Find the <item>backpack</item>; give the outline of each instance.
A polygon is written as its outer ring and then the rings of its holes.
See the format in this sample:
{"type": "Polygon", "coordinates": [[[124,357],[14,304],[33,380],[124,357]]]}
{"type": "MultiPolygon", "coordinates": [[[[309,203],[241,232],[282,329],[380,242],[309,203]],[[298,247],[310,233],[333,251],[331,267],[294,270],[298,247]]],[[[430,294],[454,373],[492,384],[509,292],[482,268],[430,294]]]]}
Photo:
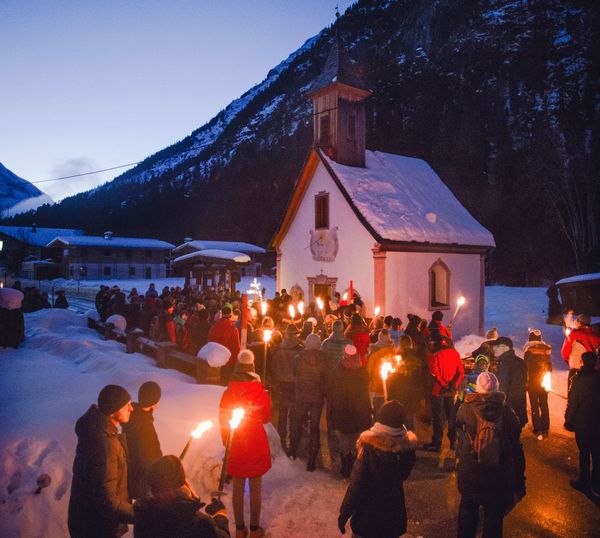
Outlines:
{"type": "Polygon", "coordinates": [[[500,463],[504,448],[502,425],[502,415],[495,421],[489,421],[483,418],[476,412],[474,412],[477,422],[477,427],[475,437],[471,439],[472,449],[479,464],[490,467],[497,467],[500,463]]]}

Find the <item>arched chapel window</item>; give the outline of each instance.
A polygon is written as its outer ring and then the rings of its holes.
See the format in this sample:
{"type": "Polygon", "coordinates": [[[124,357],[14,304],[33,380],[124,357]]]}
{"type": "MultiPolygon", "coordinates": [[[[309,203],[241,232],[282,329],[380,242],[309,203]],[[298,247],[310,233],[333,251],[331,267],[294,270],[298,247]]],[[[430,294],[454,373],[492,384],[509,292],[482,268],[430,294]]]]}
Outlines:
{"type": "Polygon", "coordinates": [[[448,266],[439,258],[429,269],[429,309],[440,309],[449,308],[450,273],[448,266]]]}

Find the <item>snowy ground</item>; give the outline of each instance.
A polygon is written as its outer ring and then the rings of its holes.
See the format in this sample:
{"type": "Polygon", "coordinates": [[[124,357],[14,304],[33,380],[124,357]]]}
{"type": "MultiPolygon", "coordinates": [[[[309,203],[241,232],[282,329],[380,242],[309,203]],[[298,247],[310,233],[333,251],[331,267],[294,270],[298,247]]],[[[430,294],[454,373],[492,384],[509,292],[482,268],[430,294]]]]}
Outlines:
{"type": "MultiPolygon", "coordinates": [[[[179,454],[191,430],[202,420],[211,419],[216,423],[218,402],[223,388],[195,384],[191,378],[178,372],[156,368],[152,360],[140,354],[125,355],[122,344],[102,340],[97,333],[86,328],[84,317],[71,311],[51,310],[26,315],[27,339],[20,350],[0,350],[0,536],[10,538],[19,536],[54,537],[67,535],[66,520],[72,465],[76,440],[73,428],[76,420],[96,398],[101,387],[109,383],[118,383],[129,389],[134,398],[140,384],[149,379],[155,380],[163,387],[163,400],[156,412],[156,426],[165,453],[179,454]],[[52,478],[52,484],[39,495],[34,495],[36,477],[47,472],[52,478]]],[[[338,537],[336,516],[346,485],[326,471],[307,473],[301,461],[291,462],[279,451],[275,430],[269,425],[268,430],[273,452],[273,469],[264,477],[263,522],[269,537],[338,537]]],[[[559,354],[562,337],[561,327],[544,325],[546,300],[543,289],[492,287],[487,289],[487,327],[497,326],[500,334],[510,336],[518,349],[526,341],[528,327],[541,328],[546,341],[553,345],[554,387],[561,392],[566,393],[566,367],[559,354]]],[[[188,474],[203,499],[216,487],[222,450],[217,428],[212,429],[194,443],[184,462],[188,474]]],[[[551,394],[552,430],[566,434],[562,428],[563,401],[551,394]]],[[[459,351],[466,353],[477,347],[482,338],[471,335],[458,342],[459,351]]],[[[411,517],[412,501],[408,498],[410,529],[426,528],[427,521],[416,521],[411,517]]],[[[407,492],[417,486],[408,482],[407,492]]]]}

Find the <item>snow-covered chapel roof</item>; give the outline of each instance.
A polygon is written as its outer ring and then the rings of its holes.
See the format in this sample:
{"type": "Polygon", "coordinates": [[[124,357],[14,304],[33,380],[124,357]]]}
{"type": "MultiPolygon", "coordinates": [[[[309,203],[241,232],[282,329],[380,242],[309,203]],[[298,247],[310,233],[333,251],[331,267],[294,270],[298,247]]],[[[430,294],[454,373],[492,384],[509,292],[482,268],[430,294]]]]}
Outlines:
{"type": "Polygon", "coordinates": [[[378,241],[409,242],[489,247],[495,247],[494,236],[469,213],[425,160],[375,151],[366,151],[366,168],[338,164],[317,150],[323,162],[359,217],[378,241]]]}

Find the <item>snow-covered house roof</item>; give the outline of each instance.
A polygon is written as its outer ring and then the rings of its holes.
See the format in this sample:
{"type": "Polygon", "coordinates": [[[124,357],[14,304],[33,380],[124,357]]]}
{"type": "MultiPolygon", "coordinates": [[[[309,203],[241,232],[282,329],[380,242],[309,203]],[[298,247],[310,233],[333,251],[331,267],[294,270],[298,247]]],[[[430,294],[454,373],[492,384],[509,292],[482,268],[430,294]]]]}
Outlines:
{"type": "Polygon", "coordinates": [[[37,247],[44,247],[55,238],[59,236],[79,236],[84,234],[83,230],[73,229],[51,228],[46,228],[30,226],[0,226],[0,232],[13,239],[37,247]]]}
{"type": "Polygon", "coordinates": [[[176,253],[184,251],[189,252],[196,251],[200,251],[208,249],[212,249],[228,251],[235,251],[239,253],[254,254],[261,254],[266,252],[265,249],[256,245],[244,242],[228,241],[198,240],[191,240],[193,241],[188,241],[174,248],[172,253],[176,253]]]}
{"type": "Polygon", "coordinates": [[[102,247],[134,249],[163,249],[170,250],[174,248],[173,244],[161,240],[144,238],[116,237],[111,237],[109,240],[102,236],[87,236],[83,235],[79,236],[74,235],[57,237],[47,244],[48,247],[62,247],[66,246],[75,247],[102,247]]]}
{"type": "Polygon", "coordinates": [[[556,285],[561,286],[561,285],[579,283],[592,283],[595,281],[600,281],[600,273],[590,273],[586,274],[582,274],[564,278],[556,282],[556,285]]]}
{"type": "Polygon", "coordinates": [[[421,245],[447,247],[462,247],[483,249],[495,246],[494,236],[471,215],[425,160],[375,151],[366,151],[365,168],[342,165],[329,158],[316,147],[310,155],[278,233],[272,241],[276,248],[283,239],[320,160],[323,164],[360,221],[380,244],[400,247],[421,245]]]}
{"type": "Polygon", "coordinates": [[[215,249],[206,249],[182,255],[174,259],[173,262],[175,265],[186,262],[191,262],[195,261],[202,262],[202,261],[217,262],[221,261],[242,264],[251,262],[251,258],[246,254],[239,252],[215,249]]]}

